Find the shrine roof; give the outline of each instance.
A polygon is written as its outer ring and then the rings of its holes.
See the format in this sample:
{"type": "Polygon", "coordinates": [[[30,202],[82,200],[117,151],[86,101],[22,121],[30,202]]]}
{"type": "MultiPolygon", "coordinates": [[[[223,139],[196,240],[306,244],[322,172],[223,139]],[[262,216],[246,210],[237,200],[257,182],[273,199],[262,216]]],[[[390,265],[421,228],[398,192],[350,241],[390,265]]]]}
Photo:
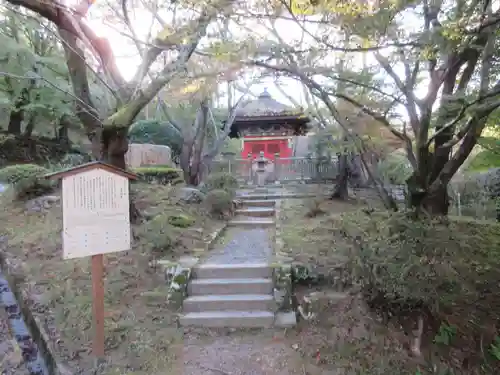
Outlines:
{"type": "Polygon", "coordinates": [[[266,88],[256,99],[243,102],[236,111],[236,117],[238,118],[281,117],[305,117],[302,108],[296,109],[279,102],[271,97],[266,88]]]}

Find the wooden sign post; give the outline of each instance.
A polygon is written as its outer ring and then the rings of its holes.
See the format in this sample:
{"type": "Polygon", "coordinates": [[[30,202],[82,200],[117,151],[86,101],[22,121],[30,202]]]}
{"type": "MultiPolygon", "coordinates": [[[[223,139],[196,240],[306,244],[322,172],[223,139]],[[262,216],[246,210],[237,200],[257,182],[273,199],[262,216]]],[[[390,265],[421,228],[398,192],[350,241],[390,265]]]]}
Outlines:
{"type": "Polygon", "coordinates": [[[129,179],[137,179],[136,175],[102,162],[93,162],[47,175],[46,178],[62,180],[63,242],[63,259],[70,259],[91,257],[93,313],[95,333],[93,343],[93,354],[99,358],[104,357],[105,342],[104,331],[104,271],[103,254],[129,250],[131,245],[131,237],[129,207],[129,179]]]}

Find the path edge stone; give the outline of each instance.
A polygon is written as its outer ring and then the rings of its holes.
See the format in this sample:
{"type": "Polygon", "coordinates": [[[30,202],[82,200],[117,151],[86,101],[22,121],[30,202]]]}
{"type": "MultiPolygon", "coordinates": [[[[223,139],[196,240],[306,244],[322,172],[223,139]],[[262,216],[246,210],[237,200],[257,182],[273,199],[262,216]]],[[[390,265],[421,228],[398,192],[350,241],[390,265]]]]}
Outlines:
{"type": "Polygon", "coordinates": [[[39,351],[44,360],[50,375],[69,375],[77,373],[66,365],[62,364],[55,348],[51,342],[50,336],[44,328],[42,323],[39,318],[35,316],[28,306],[29,297],[27,292],[15,282],[15,268],[8,259],[7,252],[8,244],[2,244],[0,251],[0,268],[11,289],[16,299],[26,324],[39,351]]]}
{"type": "Polygon", "coordinates": [[[273,293],[277,308],[275,322],[275,326],[279,328],[286,328],[295,325],[297,322],[293,305],[292,263],[291,259],[283,255],[284,242],[282,238],[281,219],[281,208],[284,201],[278,198],[275,205],[275,215],[276,219],[274,239],[274,248],[273,261],[271,265],[273,269],[273,280],[274,284],[273,293]]]}
{"type": "MultiPolygon", "coordinates": [[[[194,256],[190,257],[181,257],[178,261],[158,260],[157,264],[161,266],[165,275],[165,280],[168,287],[167,301],[172,306],[178,309],[182,308],[183,303],[187,296],[188,286],[190,280],[191,280],[193,268],[200,262],[201,254],[199,253],[205,253],[212,249],[214,244],[224,233],[228,225],[226,221],[210,233],[207,240],[203,241],[204,245],[204,248],[193,249],[194,256]]],[[[179,315],[177,318],[177,323],[179,326],[179,315]]]]}
{"type": "Polygon", "coordinates": [[[207,252],[213,249],[213,245],[223,236],[228,227],[228,222],[223,222],[225,223],[211,232],[206,241],[204,241],[205,246],[204,249],[207,252]]]}

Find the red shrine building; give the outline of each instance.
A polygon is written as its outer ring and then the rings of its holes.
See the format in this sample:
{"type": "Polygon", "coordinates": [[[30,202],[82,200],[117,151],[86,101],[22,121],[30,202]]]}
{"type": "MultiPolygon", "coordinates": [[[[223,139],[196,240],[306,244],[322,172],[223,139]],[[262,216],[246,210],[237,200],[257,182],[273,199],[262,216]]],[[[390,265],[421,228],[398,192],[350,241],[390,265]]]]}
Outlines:
{"type": "Polygon", "coordinates": [[[278,155],[281,158],[293,157],[293,137],[307,134],[309,127],[310,119],[304,114],[302,109],[295,110],[273,99],[266,89],[254,100],[246,101],[240,104],[239,108],[237,109],[235,118],[231,127],[230,138],[238,138],[242,139],[242,146],[241,157],[247,159],[250,154],[252,158],[258,157],[262,151],[265,157],[272,160],[278,155]]]}

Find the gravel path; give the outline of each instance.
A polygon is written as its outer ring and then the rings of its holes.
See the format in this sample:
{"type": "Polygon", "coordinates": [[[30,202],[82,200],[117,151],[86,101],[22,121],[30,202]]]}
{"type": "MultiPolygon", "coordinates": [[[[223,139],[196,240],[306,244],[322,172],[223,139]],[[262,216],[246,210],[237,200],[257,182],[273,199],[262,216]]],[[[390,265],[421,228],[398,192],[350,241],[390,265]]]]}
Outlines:
{"type": "Polygon", "coordinates": [[[227,336],[218,334],[214,335],[212,330],[212,337],[204,337],[186,334],[184,339],[182,375],[304,375],[301,367],[297,365],[297,353],[293,352],[287,345],[274,337],[271,331],[248,334],[237,334],[227,336]]]}
{"type": "Polygon", "coordinates": [[[271,259],[272,249],[270,242],[269,230],[261,228],[252,229],[230,228],[225,235],[226,240],[224,245],[219,249],[213,250],[204,263],[213,264],[231,264],[254,263],[262,263],[267,262],[271,259]]]}

